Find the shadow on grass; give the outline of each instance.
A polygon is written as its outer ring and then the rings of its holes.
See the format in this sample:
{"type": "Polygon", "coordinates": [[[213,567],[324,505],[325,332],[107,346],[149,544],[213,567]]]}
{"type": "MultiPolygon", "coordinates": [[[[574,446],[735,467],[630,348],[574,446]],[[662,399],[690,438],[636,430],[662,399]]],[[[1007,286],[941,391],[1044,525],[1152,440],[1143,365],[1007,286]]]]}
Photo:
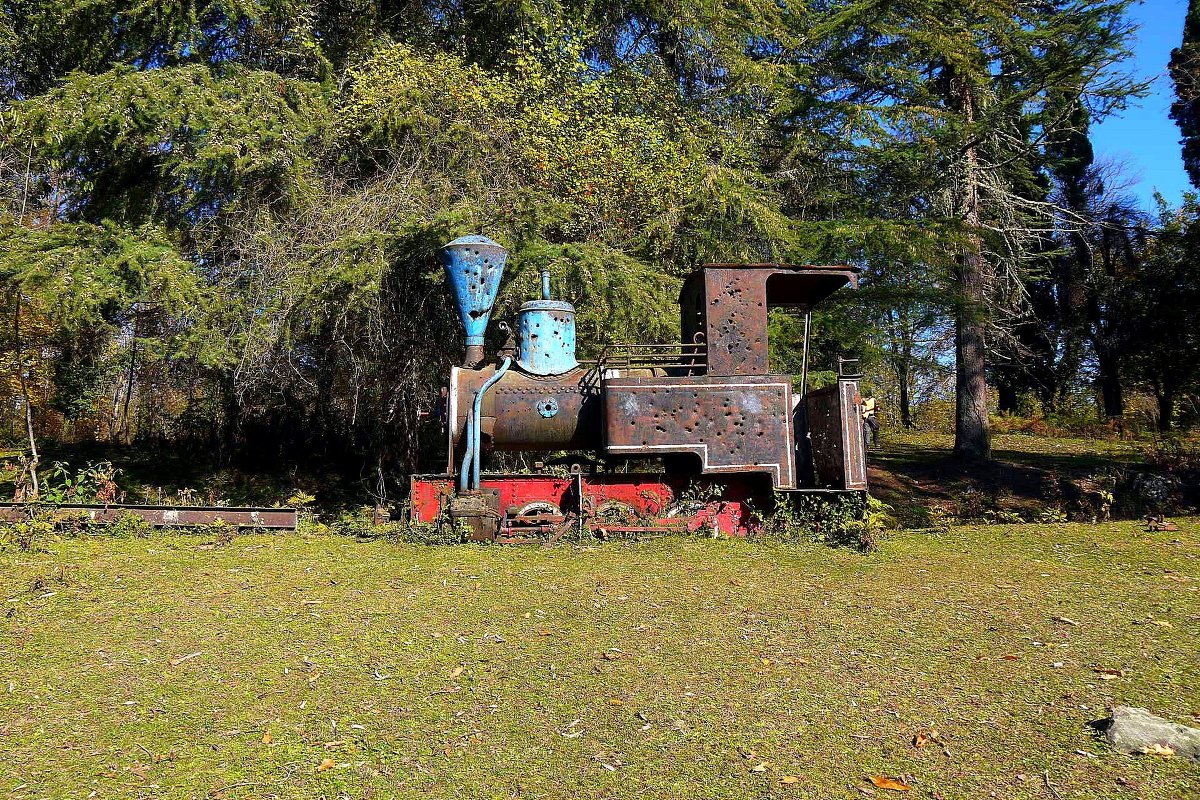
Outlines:
{"type": "Polygon", "coordinates": [[[881,447],[868,453],[872,494],[895,508],[899,519],[905,526],[926,526],[936,521],[931,512],[931,505],[952,501],[971,490],[998,500],[998,504],[1020,512],[1035,513],[1046,505],[1053,495],[1056,477],[1072,479],[1095,473],[1106,468],[1123,468],[1143,462],[1135,443],[1043,438],[1013,435],[999,436],[994,440],[993,460],[986,462],[963,461],[952,456],[953,437],[947,435],[898,433],[881,441],[881,447]]]}

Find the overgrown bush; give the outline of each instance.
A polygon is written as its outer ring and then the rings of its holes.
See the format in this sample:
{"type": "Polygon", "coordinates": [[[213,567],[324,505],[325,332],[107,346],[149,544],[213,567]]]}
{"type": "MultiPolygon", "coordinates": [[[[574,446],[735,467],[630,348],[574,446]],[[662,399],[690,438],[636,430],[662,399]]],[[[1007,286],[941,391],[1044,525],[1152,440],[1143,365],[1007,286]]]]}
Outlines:
{"type": "Polygon", "coordinates": [[[828,495],[804,494],[792,496],[784,495],[777,498],[774,511],[765,520],[756,537],[786,541],[812,540],[836,547],[849,547],[864,552],[876,550],[884,530],[894,524],[890,516],[891,507],[863,493],[828,495]]]}
{"type": "Polygon", "coordinates": [[[1161,437],[1142,449],[1147,463],[1155,468],[1171,473],[1200,473],[1200,442],[1176,437],[1161,437]]]}
{"type": "Polygon", "coordinates": [[[12,548],[24,552],[33,552],[42,550],[46,544],[55,536],[56,529],[52,514],[45,510],[32,511],[27,519],[5,525],[0,528],[0,542],[7,548],[12,548]]]}
{"type": "Polygon", "coordinates": [[[105,525],[90,525],[87,529],[88,533],[95,534],[105,534],[114,538],[123,539],[146,538],[154,532],[153,526],[145,519],[135,514],[126,512],[122,514],[115,522],[105,525]]]}

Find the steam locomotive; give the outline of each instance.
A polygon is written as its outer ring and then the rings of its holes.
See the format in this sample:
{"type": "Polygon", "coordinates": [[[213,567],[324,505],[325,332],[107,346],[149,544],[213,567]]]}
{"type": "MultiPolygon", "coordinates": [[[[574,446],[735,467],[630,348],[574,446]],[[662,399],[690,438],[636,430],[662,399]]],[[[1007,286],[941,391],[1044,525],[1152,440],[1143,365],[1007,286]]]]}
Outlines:
{"type": "Polygon", "coordinates": [[[812,307],[844,286],[857,287],[857,269],[840,266],[797,266],[781,264],[708,264],[685,279],[680,298],[682,342],[675,344],[629,344],[605,346],[594,360],[576,358],[575,308],[568,302],[552,299],[549,272],[541,272],[541,297],[522,304],[513,327],[500,322],[505,341],[493,358],[484,354],[484,338],[507,261],[507,250],[483,236],[465,236],[444,246],[441,259],[467,336],[464,363],[452,369],[443,395],[447,456],[445,473],[411,477],[411,519],[465,527],[471,540],[507,542],[552,541],[570,533],[607,536],[683,529],[737,535],[752,533],[773,504],[804,493],[866,492],[866,480],[858,376],[841,367],[835,384],[808,391],[809,322],[812,307]],[[792,306],[805,314],[802,375],[769,374],[767,344],[768,308],[792,306]],[[481,473],[484,456],[494,451],[570,452],[569,468],[546,469],[540,461],[534,474],[481,473]]]}

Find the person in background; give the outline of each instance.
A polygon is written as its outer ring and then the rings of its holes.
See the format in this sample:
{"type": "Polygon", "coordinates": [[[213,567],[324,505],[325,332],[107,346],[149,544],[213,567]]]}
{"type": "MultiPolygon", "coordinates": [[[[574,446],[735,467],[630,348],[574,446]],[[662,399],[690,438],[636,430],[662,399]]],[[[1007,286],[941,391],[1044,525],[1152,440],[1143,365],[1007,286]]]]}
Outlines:
{"type": "Polygon", "coordinates": [[[861,402],[863,425],[864,448],[877,447],[880,427],[876,414],[877,408],[877,403],[874,397],[864,397],[861,402]]]}

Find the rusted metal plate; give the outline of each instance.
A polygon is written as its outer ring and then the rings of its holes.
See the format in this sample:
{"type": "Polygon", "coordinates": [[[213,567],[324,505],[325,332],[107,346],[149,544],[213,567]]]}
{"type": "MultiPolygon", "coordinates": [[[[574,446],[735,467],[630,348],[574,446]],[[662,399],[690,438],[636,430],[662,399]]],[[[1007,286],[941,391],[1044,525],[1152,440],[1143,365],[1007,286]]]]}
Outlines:
{"type": "Polygon", "coordinates": [[[708,347],[707,372],[711,376],[764,375],[768,372],[767,351],[767,305],[766,286],[768,273],[762,270],[746,269],[706,269],[698,274],[697,285],[686,287],[681,299],[681,311],[684,315],[683,341],[691,341],[699,331],[708,347]]]}
{"type": "MultiPolygon", "coordinates": [[[[597,449],[600,444],[602,406],[599,386],[594,370],[579,369],[561,376],[539,377],[509,370],[485,396],[482,403],[483,433],[490,447],[500,450],[580,450],[597,449]]],[[[495,368],[490,366],[480,370],[456,370],[452,378],[456,384],[451,394],[454,401],[450,410],[453,436],[459,440],[465,428],[467,412],[475,395],[486,380],[494,374],[495,368]]],[[[456,450],[465,447],[465,442],[456,441],[456,450]]]]}
{"type": "Polygon", "coordinates": [[[605,380],[606,448],[610,454],[626,456],[659,456],[675,453],[692,453],[700,457],[700,473],[739,472],[768,473],[775,488],[792,488],[796,486],[793,431],[791,421],[791,384],[789,376],[744,376],[734,377],[627,378],[605,380]]]}
{"type": "Polygon", "coordinates": [[[685,342],[702,341],[707,344],[707,374],[711,376],[764,375],[768,374],[767,331],[767,312],[769,307],[783,306],[807,309],[846,284],[857,285],[857,270],[849,267],[797,266],[778,264],[731,265],[712,264],[693,274],[686,280],[680,296],[682,337],[685,342]]]}
{"type": "MultiPolygon", "coordinates": [[[[290,508],[208,507],[196,506],[158,506],[111,504],[107,505],[70,504],[42,507],[60,517],[85,517],[92,524],[110,524],[130,515],[140,517],[155,527],[190,527],[211,525],[219,521],[239,527],[294,530],[297,525],[297,511],[290,508]]],[[[15,522],[29,518],[30,511],[40,507],[20,503],[0,503],[0,522],[15,522]]]]}
{"type": "Polygon", "coordinates": [[[848,490],[866,489],[866,475],[860,402],[857,379],[840,378],[836,384],[809,393],[806,400],[814,477],[817,485],[848,490]]]}

